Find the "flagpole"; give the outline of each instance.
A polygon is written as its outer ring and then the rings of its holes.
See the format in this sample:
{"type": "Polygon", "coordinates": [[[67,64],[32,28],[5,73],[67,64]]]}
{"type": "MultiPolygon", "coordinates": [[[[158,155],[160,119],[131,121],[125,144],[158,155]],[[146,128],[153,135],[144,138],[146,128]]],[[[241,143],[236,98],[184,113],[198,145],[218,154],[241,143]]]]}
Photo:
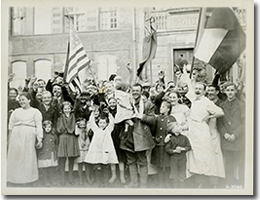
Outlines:
{"type": "Polygon", "coordinates": [[[67,10],[66,8],[65,10],[66,14],[70,21],[73,21],[74,24],[74,22],[70,16],[68,11],[67,10]]]}
{"type": "MultiPolygon", "coordinates": [[[[199,19],[198,20],[197,29],[195,41],[194,51],[193,51],[195,55],[195,51],[197,44],[198,37],[200,24],[201,23],[202,11],[202,6],[200,9],[199,19]]],[[[190,75],[190,79],[192,76],[193,68],[194,66],[195,56],[193,55],[191,66],[190,75]]]]}
{"type": "MultiPolygon", "coordinates": [[[[150,78],[151,86],[153,84],[153,80],[152,75],[153,77],[152,68],[152,59],[150,62],[150,78]]],[[[151,16],[149,20],[150,20],[150,24],[151,30],[152,32],[153,26],[152,28],[152,24],[155,20],[153,16],[151,16]]]]}
{"type": "MultiPolygon", "coordinates": [[[[69,45],[70,47],[70,33],[69,31],[68,39],[67,54],[65,63],[64,74],[63,81],[66,83],[68,69],[69,59],[70,49],[69,45]]],[[[65,14],[66,12],[69,19],[70,20],[71,20],[69,14],[67,10],[65,8],[65,14]]]]}
{"type": "Polygon", "coordinates": [[[152,70],[152,61],[150,61],[150,81],[152,86],[153,82],[152,75],[153,75],[152,70]]]}
{"type": "Polygon", "coordinates": [[[93,77],[94,83],[97,87],[98,84],[96,83],[98,83],[95,76],[93,71],[90,65],[92,62],[92,60],[88,67],[91,75],[93,77]]]}
{"type": "Polygon", "coordinates": [[[132,15],[133,19],[132,17],[133,22],[132,20],[133,25],[132,29],[133,39],[133,47],[134,45],[133,50],[133,67],[132,71],[133,75],[133,80],[135,80],[135,75],[137,78],[136,71],[136,34],[135,36],[136,32],[135,30],[136,26],[136,19],[135,14],[136,16],[136,11],[134,7],[133,8],[133,17],[132,15]]]}
{"type": "Polygon", "coordinates": [[[66,83],[68,69],[69,57],[69,51],[70,47],[69,49],[70,42],[68,42],[67,53],[65,64],[64,73],[63,81],[66,83]]]}

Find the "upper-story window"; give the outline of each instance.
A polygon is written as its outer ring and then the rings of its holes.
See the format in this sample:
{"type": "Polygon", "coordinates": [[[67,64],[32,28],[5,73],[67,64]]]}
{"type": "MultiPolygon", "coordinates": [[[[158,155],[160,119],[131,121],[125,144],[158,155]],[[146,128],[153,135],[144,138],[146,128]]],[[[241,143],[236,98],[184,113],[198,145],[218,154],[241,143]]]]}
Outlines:
{"type": "Polygon", "coordinates": [[[66,7],[68,8],[64,8],[64,22],[65,32],[69,32],[69,25],[70,25],[69,21],[72,20],[75,28],[78,31],[85,31],[86,29],[86,10],[85,12],[84,8],[80,8],[66,7]]]}
{"type": "Polygon", "coordinates": [[[70,20],[72,20],[75,28],[78,32],[83,31],[109,30],[118,28],[118,8],[103,8],[69,7],[27,7],[11,7],[10,10],[11,23],[10,24],[10,33],[13,35],[24,35],[53,34],[68,33],[70,28],[70,20]]]}
{"type": "Polygon", "coordinates": [[[167,12],[156,12],[158,13],[154,13],[155,25],[155,29],[158,30],[167,30],[167,12]]]}
{"type": "Polygon", "coordinates": [[[34,10],[34,34],[51,34],[52,28],[52,8],[39,7],[35,7],[34,10]]]}
{"type": "Polygon", "coordinates": [[[117,11],[117,9],[115,8],[106,9],[106,10],[101,8],[100,11],[100,29],[103,30],[114,29],[118,28],[117,11]]]}
{"type": "Polygon", "coordinates": [[[10,7],[11,24],[11,31],[12,35],[24,35],[25,33],[24,24],[25,26],[25,19],[26,15],[25,8],[21,7],[12,7],[11,9],[10,7]]]}

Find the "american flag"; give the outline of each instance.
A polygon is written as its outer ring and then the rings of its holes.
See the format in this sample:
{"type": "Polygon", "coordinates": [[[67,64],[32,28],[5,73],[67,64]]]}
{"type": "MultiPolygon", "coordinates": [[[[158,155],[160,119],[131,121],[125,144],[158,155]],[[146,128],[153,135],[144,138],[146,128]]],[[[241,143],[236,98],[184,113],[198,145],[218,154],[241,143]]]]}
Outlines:
{"type": "Polygon", "coordinates": [[[91,63],[89,62],[91,62],[86,53],[83,45],[79,37],[78,36],[76,31],[71,21],[70,22],[70,35],[68,47],[66,62],[65,66],[64,77],[65,82],[68,83],[69,86],[72,91],[75,92],[78,90],[82,92],[81,84],[79,76],[79,72],[83,69],[91,63]]]}

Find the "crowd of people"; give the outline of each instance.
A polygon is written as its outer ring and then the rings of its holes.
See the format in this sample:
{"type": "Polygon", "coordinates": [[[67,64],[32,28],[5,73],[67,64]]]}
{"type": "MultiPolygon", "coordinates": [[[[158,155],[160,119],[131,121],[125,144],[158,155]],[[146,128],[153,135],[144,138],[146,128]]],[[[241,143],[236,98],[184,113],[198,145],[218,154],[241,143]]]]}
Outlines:
{"type": "Polygon", "coordinates": [[[113,74],[106,80],[98,82],[92,79],[87,79],[82,85],[83,92],[79,93],[72,93],[67,84],[63,82],[63,73],[56,72],[54,77],[46,83],[43,79],[31,78],[25,79],[25,87],[18,89],[9,87],[8,103],[7,181],[10,186],[17,185],[26,185],[33,186],[40,179],[45,187],[65,186],[78,184],[82,186],[109,187],[116,181],[120,181],[120,187],[133,188],[149,188],[152,182],[154,187],[161,188],[242,188],[244,183],[245,149],[245,125],[244,94],[241,86],[229,81],[219,82],[219,75],[209,84],[191,79],[185,79],[182,71],[176,81],[164,82],[164,73],[160,72],[158,81],[152,85],[136,83],[131,85],[124,82],[120,76],[113,74]]]}

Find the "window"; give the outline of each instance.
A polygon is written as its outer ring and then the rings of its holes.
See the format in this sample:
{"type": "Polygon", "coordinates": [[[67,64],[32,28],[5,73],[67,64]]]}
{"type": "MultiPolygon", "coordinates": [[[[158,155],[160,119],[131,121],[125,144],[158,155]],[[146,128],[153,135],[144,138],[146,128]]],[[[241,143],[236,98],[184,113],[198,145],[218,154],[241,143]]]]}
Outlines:
{"type": "Polygon", "coordinates": [[[113,11],[110,12],[111,16],[110,21],[111,19],[110,27],[113,28],[117,28],[117,15],[116,11],[117,10],[113,11]]]}
{"type": "Polygon", "coordinates": [[[12,21],[12,35],[24,35],[25,33],[24,24],[25,26],[25,19],[26,15],[25,8],[17,7],[13,7],[10,9],[12,21]]]}
{"type": "Polygon", "coordinates": [[[69,27],[70,21],[68,20],[72,20],[76,31],[85,31],[86,29],[86,17],[85,13],[86,13],[85,9],[68,7],[69,8],[64,8],[64,22],[65,32],[69,32],[69,27]]]}
{"type": "Polygon", "coordinates": [[[51,62],[48,60],[37,60],[39,61],[35,61],[35,77],[37,77],[37,79],[42,79],[46,81],[47,82],[51,77],[51,62]]]}
{"type": "Polygon", "coordinates": [[[59,7],[55,7],[53,8],[52,9],[52,33],[62,33],[63,31],[63,8],[59,7]]]}
{"type": "Polygon", "coordinates": [[[100,9],[100,28],[101,30],[116,29],[118,27],[117,18],[117,9],[115,8],[111,8],[108,10],[100,9]]]}
{"type": "Polygon", "coordinates": [[[27,66],[25,61],[16,61],[12,63],[12,73],[16,74],[15,75],[12,82],[10,84],[11,88],[12,87],[18,88],[20,86],[24,87],[25,83],[25,79],[27,78],[27,66]]]}
{"type": "Polygon", "coordinates": [[[153,13],[155,20],[155,29],[158,30],[167,30],[167,13],[165,12],[155,12],[153,13]]]}
{"type": "Polygon", "coordinates": [[[34,34],[51,34],[52,26],[52,8],[39,7],[35,7],[34,10],[34,34]]]}

